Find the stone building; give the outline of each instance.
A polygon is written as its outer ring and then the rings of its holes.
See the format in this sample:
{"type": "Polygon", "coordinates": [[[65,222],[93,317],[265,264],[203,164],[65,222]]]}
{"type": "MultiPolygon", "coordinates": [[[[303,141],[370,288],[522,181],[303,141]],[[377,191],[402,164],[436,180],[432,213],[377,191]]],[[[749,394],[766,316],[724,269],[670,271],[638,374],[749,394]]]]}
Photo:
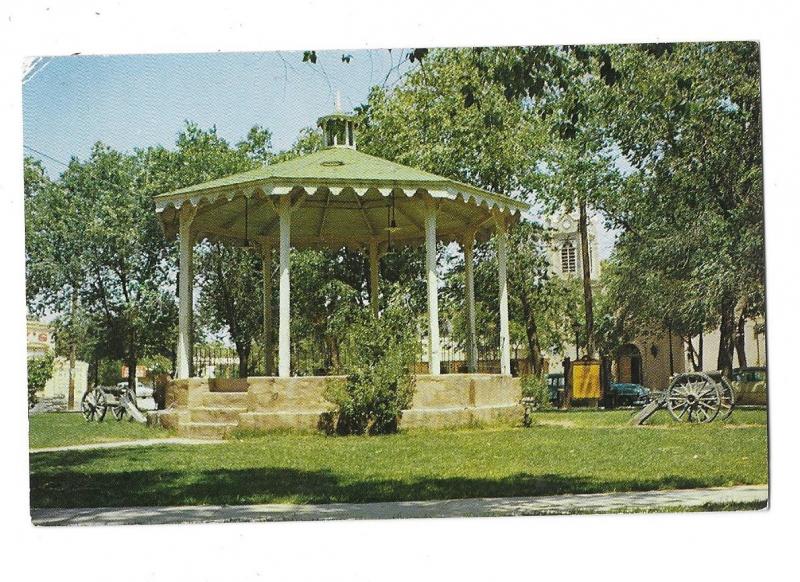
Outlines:
{"type": "MultiPolygon", "coordinates": [[[[652,389],[663,389],[667,387],[671,373],[681,373],[687,368],[683,343],[679,337],[671,337],[667,332],[659,330],[650,335],[635,338],[632,342],[619,346],[614,355],[611,370],[613,381],[642,384],[652,389]]],[[[549,258],[553,275],[563,277],[582,277],[583,270],[580,237],[577,212],[556,215],[546,218],[544,223],[551,235],[549,258]]],[[[597,223],[591,219],[587,229],[589,245],[589,265],[593,286],[599,281],[601,270],[597,223]]],[[[563,360],[568,356],[574,360],[576,349],[572,346],[563,353],[545,354],[550,373],[563,373],[563,360]]]]}
{"type": "MultiPolygon", "coordinates": [[[[43,390],[38,393],[37,397],[47,410],[66,409],[68,398],[69,376],[69,360],[62,357],[55,357],[53,365],[53,374],[46,384],[43,390]]],[[[54,350],[55,342],[52,327],[48,324],[37,320],[27,319],[27,358],[41,357],[54,350]]],[[[80,400],[88,387],[88,363],[78,360],[75,364],[75,402],[74,411],[80,408],[80,400]]]]}

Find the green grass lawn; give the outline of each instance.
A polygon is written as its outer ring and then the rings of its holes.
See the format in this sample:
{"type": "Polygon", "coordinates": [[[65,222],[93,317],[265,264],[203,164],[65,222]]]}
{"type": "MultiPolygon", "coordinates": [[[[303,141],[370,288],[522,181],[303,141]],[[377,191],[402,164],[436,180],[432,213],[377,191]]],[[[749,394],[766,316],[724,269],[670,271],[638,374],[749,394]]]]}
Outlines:
{"type": "Polygon", "coordinates": [[[699,426],[680,425],[662,417],[651,427],[636,428],[625,425],[633,411],[593,412],[536,412],[533,427],[428,431],[420,430],[382,437],[330,437],[319,434],[274,433],[263,435],[244,435],[223,444],[56,452],[31,455],[31,504],[35,507],[75,507],[148,505],[353,502],[537,495],[760,484],[768,481],[766,411],[735,411],[730,421],[699,426]]]}
{"type": "Polygon", "coordinates": [[[53,413],[33,415],[29,417],[29,447],[32,449],[115,441],[161,438],[175,435],[171,432],[163,429],[147,427],[127,419],[117,422],[109,411],[103,422],[86,422],[80,413],[53,413]]]}

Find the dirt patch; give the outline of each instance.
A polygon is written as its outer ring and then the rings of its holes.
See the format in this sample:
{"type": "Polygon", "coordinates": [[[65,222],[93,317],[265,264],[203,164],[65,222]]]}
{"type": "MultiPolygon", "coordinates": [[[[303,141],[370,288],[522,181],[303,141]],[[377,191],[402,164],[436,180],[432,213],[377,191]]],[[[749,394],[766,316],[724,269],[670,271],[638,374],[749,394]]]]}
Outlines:
{"type": "Polygon", "coordinates": [[[568,420],[537,419],[535,422],[535,425],[544,426],[556,426],[564,428],[576,428],[577,426],[575,422],[568,420]]]}
{"type": "Polygon", "coordinates": [[[723,428],[732,429],[743,429],[758,428],[762,428],[767,425],[762,424],[758,424],[751,423],[747,424],[725,424],[723,428]]]}

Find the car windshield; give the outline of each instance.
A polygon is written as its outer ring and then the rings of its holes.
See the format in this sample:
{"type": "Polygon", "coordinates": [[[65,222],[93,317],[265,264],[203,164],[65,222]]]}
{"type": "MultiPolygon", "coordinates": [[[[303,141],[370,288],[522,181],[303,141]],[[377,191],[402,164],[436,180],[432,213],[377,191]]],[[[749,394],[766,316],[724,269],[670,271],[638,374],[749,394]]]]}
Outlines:
{"type": "Polygon", "coordinates": [[[766,371],[762,369],[752,369],[750,370],[741,370],[736,373],[735,377],[737,381],[746,382],[753,382],[762,381],[766,379],[766,371]]]}

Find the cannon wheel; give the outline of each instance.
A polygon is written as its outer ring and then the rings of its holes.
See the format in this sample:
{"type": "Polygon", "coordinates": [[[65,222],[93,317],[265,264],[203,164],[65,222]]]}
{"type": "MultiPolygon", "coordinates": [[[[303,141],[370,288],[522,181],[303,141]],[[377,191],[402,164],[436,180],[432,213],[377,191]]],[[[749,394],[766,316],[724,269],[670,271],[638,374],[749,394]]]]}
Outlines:
{"type": "Polygon", "coordinates": [[[100,390],[96,388],[86,392],[82,398],[81,403],[81,410],[84,417],[89,422],[94,421],[101,422],[105,416],[107,408],[107,400],[105,394],[100,390]]]}
{"type": "Polygon", "coordinates": [[[124,417],[126,412],[125,408],[120,403],[112,407],[112,413],[114,417],[117,421],[121,421],[124,417]]]}
{"type": "Polygon", "coordinates": [[[721,404],[718,419],[721,420],[726,420],[732,414],[735,404],[735,395],[732,384],[730,382],[725,376],[721,376],[721,380],[719,384],[721,395],[721,404]]]}
{"type": "Polygon", "coordinates": [[[722,391],[719,384],[713,381],[707,374],[700,372],[691,372],[675,377],[668,388],[666,402],[668,410],[675,420],[680,422],[697,423],[707,423],[713,421],[719,413],[722,405],[722,391]]]}

